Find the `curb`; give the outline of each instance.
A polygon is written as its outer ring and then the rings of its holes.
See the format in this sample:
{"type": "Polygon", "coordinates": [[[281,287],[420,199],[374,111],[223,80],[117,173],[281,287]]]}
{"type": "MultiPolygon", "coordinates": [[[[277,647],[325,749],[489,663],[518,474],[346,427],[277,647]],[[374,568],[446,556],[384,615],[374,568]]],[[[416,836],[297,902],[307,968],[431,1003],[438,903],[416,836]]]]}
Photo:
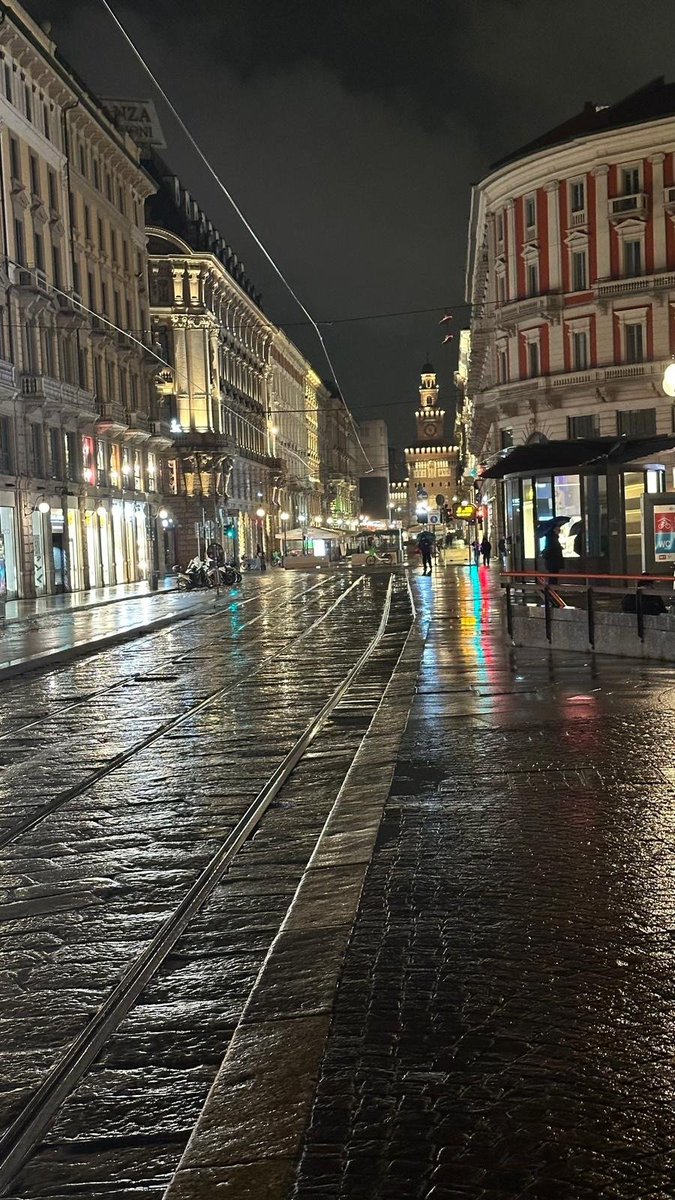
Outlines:
{"type": "Polygon", "coordinates": [[[179,590],[175,587],[161,589],[105,599],[95,603],[85,603],[62,608],[55,608],[48,610],[3,618],[2,623],[3,627],[35,621],[40,621],[50,617],[66,617],[79,612],[91,611],[134,600],[140,600],[174,594],[179,590]]]}
{"type": "Polygon", "coordinates": [[[202,1200],[223,1194],[231,1200],[290,1200],[295,1185],[296,1167],[309,1117],[330,1027],[335,996],[396,765],[399,748],[413,701],[425,636],[418,623],[414,622],[380,703],[340,789],[280,929],[261,968],[218,1073],[163,1200],[202,1200]],[[288,959],[300,942],[313,970],[290,973],[288,959]]]}

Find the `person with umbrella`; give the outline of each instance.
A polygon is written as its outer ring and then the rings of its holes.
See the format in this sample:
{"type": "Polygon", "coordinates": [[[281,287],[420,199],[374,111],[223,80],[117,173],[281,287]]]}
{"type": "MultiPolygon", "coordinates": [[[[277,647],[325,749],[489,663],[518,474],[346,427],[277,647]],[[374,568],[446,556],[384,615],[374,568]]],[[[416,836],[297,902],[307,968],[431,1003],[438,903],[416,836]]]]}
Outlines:
{"type": "Polygon", "coordinates": [[[538,532],[545,537],[544,546],[542,556],[548,573],[552,576],[548,581],[549,586],[555,585],[557,581],[557,574],[564,568],[564,558],[559,536],[560,527],[568,521],[568,517],[559,517],[539,524],[538,532]]]}

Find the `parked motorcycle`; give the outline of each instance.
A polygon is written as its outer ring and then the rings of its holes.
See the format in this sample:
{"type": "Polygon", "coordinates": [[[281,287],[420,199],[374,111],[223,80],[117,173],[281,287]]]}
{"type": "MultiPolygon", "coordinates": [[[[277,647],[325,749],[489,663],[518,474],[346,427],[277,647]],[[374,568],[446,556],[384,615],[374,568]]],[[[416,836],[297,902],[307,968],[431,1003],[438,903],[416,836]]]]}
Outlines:
{"type": "Polygon", "coordinates": [[[174,569],[177,590],[186,591],[215,588],[219,584],[224,587],[230,587],[241,582],[242,576],[233,566],[226,564],[219,566],[208,560],[202,560],[199,556],[195,556],[182,571],[177,565],[174,569]]]}

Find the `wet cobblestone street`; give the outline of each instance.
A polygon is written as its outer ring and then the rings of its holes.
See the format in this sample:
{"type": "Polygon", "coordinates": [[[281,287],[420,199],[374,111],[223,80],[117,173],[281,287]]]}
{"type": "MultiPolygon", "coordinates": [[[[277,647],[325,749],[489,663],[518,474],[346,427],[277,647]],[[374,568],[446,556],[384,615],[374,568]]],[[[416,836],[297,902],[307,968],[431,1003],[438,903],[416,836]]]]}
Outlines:
{"type": "MultiPolygon", "coordinates": [[[[48,673],[8,681],[0,711],[0,745],[7,752],[0,794],[0,1035],[0,1119],[7,1130],[134,960],[176,908],[187,889],[297,738],[368,644],[380,620],[388,580],[279,576],[252,586],[221,609],[48,673]]],[[[336,711],[233,866],[110,1040],[100,1061],[61,1107],[37,1152],[0,1190],[13,1198],[83,1196],[129,1200],[139,1192],[153,1200],[162,1197],[249,993],[369,719],[369,706],[353,701],[336,711]]]]}
{"type": "Polygon", "coordinates": [[[501,633],[497,590],[486,572],[460,568],[414,583],[422,619],[430,622],[418,688],[343,974],[295,1196],[297,1200],[666,1200],[675,1196],[672,1153],[675,1135],[675,869],[675,671],[672,667],[531,650],[510,650],[501,633]]]}

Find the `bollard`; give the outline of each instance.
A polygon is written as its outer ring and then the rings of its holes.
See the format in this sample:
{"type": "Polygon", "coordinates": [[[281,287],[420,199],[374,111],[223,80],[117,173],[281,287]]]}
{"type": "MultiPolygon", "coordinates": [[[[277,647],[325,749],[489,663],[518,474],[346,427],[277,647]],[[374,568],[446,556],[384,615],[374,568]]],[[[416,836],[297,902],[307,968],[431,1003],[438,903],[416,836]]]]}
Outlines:
{"type": "Polygon", "coordinates": [[[149,584],[151,592],[157,592],[158,590],[159,573],[156,569],[150,572],[149,579],[149,584]]]}

